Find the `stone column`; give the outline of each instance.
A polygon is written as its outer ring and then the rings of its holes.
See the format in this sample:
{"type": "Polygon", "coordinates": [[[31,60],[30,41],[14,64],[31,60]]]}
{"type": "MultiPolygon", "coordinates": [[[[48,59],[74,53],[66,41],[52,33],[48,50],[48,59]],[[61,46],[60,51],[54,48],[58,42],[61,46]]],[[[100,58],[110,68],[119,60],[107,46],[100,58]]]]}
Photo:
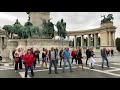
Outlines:
{"type": "Polygon", "coordinates": [[[88,37],[88,48],[90,46],[91,36],[91,34],[89,34],[88,37]]]}
{"type": "Polygon", "coordinates": [[[115,32],[113,32],[113,37],[112,35],[113,39],[113,46],[116,46],[115,37],[115,32]]]}
{"type": "Polygon", "coordinates": [[[94,37],[94,46],[96,49],[97,44],[96,40],[97,42],[97,40],[96,36],[97,38],[97,34],[95,32],[94,37]]]}
{"type": "Polygon", "coordinates": [[[111,46],[111,32],[109,30],[108,34],[109,32],[109,46],[111,46]]]}
{"type": "Polygon", "coordinates": [[[76,34],[74,37],[74,48],[76,48],[76,34]]]}
{"type": "Polygon", "coordinates": [[[0,37],[0,54],[2,51],[2,37],[0,37]]]}
{"type": "Polygon", "coordinates": [[[81,35],[81,47],[85,46],[84,45],[84,35],[81,35]]]}

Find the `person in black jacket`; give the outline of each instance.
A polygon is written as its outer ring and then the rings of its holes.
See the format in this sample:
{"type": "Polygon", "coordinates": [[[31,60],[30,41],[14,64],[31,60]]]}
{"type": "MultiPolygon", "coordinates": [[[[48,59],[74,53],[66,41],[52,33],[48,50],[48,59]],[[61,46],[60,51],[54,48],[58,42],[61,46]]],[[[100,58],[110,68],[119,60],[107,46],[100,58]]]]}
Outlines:
{"type": "Polygon", "coordinates": [[[82,48],[78,49],[77,57],[78,61],[77,69],[79,70],[80,63],[82,65],[82,69],[84,72],[83,66],[82,57],[83,59],[82,54],[82,49],[80,49],[82,48]]]}
{"type": "Polygon", "coordinates": [[[60,68],[62,68],[61,64],[63,59],[63,53],[62,55],[63,51],[63,49],[62,47],[59,53],[60,61],[60,68]]]}
{"type": "Polygon", "coordinates": [[[47,53],[45,48],[43,48],[42,57],[42,62],[41,69],[43,66],[44,61],[46,65],[46,69],[48,69],[47,66],[47,62],[46,55],[47,53]]]}
{"type": "Polygon", "coordinates": [[[86,66],[87,64],[87,63],[89,55],[89,47],[86,51],[86,59],[87,57],[86,62],[86,66]]]}

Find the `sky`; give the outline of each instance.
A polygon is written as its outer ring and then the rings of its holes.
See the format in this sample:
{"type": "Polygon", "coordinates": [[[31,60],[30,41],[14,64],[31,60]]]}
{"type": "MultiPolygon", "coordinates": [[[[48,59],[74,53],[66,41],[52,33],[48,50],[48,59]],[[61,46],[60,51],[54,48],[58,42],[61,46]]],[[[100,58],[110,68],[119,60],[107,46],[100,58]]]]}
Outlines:
{"type": "MultiPolygon", "coordinates": [[[[102,16],[101,18],[101,15],[105,15],[107,16],[109,14],[113,14],[114,19],[113,23],[114,21],[114,26],[116,26],[117,27],[115,35],[117,35],[114,37],[118,38],[116,37],[120,37],[120,12],[50,12],[50,18],[52,18],[51,23],[52,21],[55,25],[57,22],[57,21],[61,20],[62,17],[66,23],[66,30],[69,31],[86,30],[91,29],[98,28],[100,27],[100,23],[103,18],[102,16]]],[[[16,20],[17,18],[21,24],[24,25],[24,24],[28,19],[28,14],[27,16],[26,12],[0,12],[0,25],[1,29],[4,25],[12,25],[16,20]]]]}

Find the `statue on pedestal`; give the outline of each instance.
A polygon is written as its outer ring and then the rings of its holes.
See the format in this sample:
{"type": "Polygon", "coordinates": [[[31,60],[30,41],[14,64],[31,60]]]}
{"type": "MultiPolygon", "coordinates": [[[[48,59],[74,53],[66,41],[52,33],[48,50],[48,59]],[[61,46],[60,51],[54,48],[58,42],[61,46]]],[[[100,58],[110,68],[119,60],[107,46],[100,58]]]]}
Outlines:
{"type": "Polygon", "coordinates": [[[54,25],[51,21],[50,23],[50,18],[47,23],[43,18],[43,24],[42,25],[43,29],[43,33],[46,39],[47,38],[53,38],[54,37],[54,33],[55,29],[54,30],[54,25]]]}
{"type": "Polygon", "coordinates": [[[108,14],[108,16],[106,17],[104,16],[106,15],[100,16],[105,18],[102,20],[101,19],[101,24],[109,22],[111,22],[111,19],[113,22],[114,19],[112,14],[108,14]]]}
{"type": "Polygon", "coordinates": [[[58,30],[58,36],[63,37],[65,39],[67,34],[66,33],[66,24],[62,18],[60,22],[59,20],[56,25],[56,26],[58,30]]]}

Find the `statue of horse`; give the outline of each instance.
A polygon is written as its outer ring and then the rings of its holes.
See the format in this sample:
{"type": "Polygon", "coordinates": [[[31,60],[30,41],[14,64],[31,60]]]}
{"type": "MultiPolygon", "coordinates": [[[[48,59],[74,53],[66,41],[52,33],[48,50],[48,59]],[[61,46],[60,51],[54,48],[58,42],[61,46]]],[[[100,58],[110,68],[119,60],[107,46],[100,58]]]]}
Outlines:
{"type": "Polygon", "coordinates": [[[102,20],[101,19],[101,23],[111,22],[110,21],[112,20],[113,22],[114,19],[112,14],[108,14],[108,16],[106,17],[104,16],[106,15],[100,16],[105,18],[102,20]]]}

